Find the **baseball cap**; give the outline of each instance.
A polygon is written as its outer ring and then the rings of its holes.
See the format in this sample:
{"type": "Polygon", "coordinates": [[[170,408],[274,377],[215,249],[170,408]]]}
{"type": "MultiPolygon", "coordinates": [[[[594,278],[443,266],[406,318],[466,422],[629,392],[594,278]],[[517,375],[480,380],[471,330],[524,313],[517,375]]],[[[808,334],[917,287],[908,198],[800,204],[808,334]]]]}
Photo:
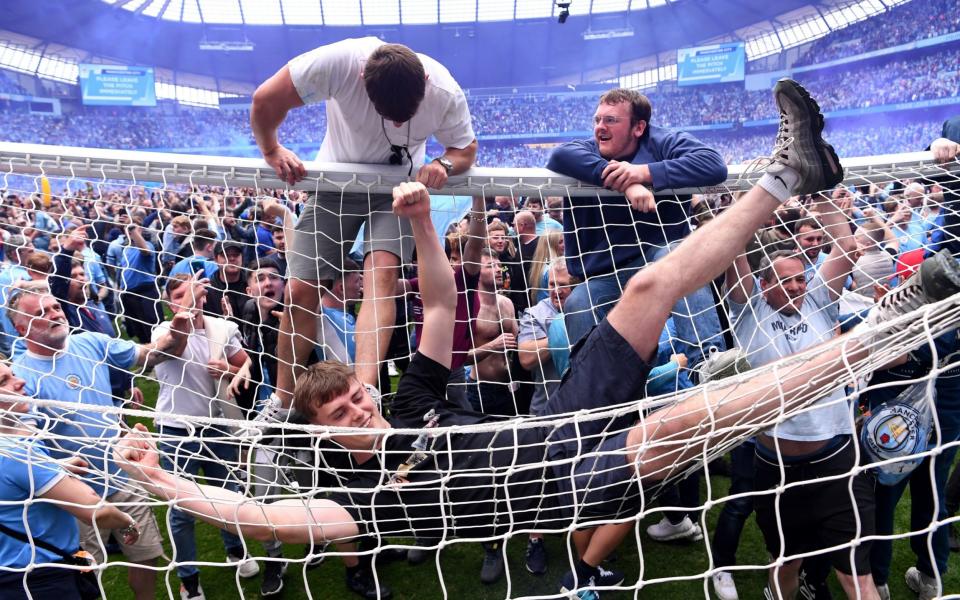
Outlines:
{"type": "Polygon", "coordinates": [[[244,245],[238,241],[232,240],[225,240],[225,241],[218,243],[215,249],[215,256],[225,255],[228,250],[234,250],[243,254],[244,249],[244,245]]]}

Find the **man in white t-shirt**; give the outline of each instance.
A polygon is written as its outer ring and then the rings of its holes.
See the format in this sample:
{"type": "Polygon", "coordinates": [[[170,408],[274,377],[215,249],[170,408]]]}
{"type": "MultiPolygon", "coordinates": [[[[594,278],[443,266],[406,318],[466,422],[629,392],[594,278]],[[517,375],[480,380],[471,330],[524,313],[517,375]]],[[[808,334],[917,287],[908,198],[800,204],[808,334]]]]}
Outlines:
{"type": "MultiPolygon", "coordinates": [[[[249,359],[242,347],[237,325],[222,318],[204,316],[202,309],[205,303],[208,281],[188,273],[171,277],[166,288],[168,306],[174,314],[188,313],[193,315],[186,347],[181,355],[157,365],[154,370],[160,386],[155,411],[155,422],[165,454],[164,463],[166,468],[195,477],[202,471],[208,483],[235,491],[240,489],[239,482],[226,466],[238,461],[238,448],[227,429],[200,423],[190,417],[220,417],[217,407],[218,383],[219,378],[231,378],[247,364],[249,359]]],[[[182,583],[181,598],[204,598],[199,581],[199,571],[196,566],[197,552],[194,534],[195,518],[190,513],[172,507],[169,513],[171,538],[178,575],[182,583]]],[[[235,535],[221,530],[228,562],[238,564],[240,577],[248,578],[257,575],[259,569],[256,562],[247,558],[244,543],[235,535]]],[[[165,321],[153,329],[153,340],[161,339],[169,332],[170,322],[165,321]]]]}
{"type": "MultiPolygon", "coordinates": [[[[771,556],[788,556],[817,551],[828,556],[848,597],[875,598],[876,591],[870,574],[869,543],[828,553],[822,550],[871,535],[874,530],[874,498],[872,476],[862,471],[852,481],[848,478],[813,480],[851,471],[857,464],[852,411],[843,388],[836,388],[812,404],[812,408],[786,420],[757,436],[755,488],[763,493],[756,501],[757,520],[771,556]],[[783,484],[790,486],[774,495],[768,491],[783,484]]],[[[750,365],[758,367],[822,344],[837,335],[838,300],[851,270],[856,246],[846,212],[850,206],[849,197],[831,201],[819,195],[815,207],[832,250],[808,282],[808,263],[800,249],[775,251],[761,260],[758,281],[751,271],[745,254],[741,254],[725,275],[736,346],[744,353],[750,365]]],[[[798,588],[801,560],[795,559],[771,570],[769,587],[774,597],[793,598],[798,588]]]]}
{"type": "MultiPolygon", "coordinates": [[[[408,173],[430,188],[441,189],[449,176],[464,172],[474,164],[477,146],[464,93],[445,67],[432,58],[415,53],[407,47],[372,37],[339,41],[296,57],[256,90],[251,109],[251,128],[265,159],[281,179],[293,185],[307,173],[299,157],[279,143],[276,131],[290,109],[326,100],[327,131],[316,159],[325,162],[409,165],[408,173]],[[442,155],[425,163],[426,140],[432,135],[446,148],[442,155]]],[[[299,219],[288,254],[288,308],[282,320],[278,349],[280,364],[276,396],[264,411],[264,419],[281,417],[292,400],[295,372],[306,364],[316,329],[316,308],[320,300],[318,283],[332,281],[343,269],[343,258],[361,225],[365,223],[364,264],[365,293],[358,318],[356,368],[359,378],[367,384],[378,385],[378,362],[383,359],[395,325],[394,293],[402,261],[409,259],[413,247],[407,220],[392,215],[389,195],[325,193],[312,195],[299,219]]]]}

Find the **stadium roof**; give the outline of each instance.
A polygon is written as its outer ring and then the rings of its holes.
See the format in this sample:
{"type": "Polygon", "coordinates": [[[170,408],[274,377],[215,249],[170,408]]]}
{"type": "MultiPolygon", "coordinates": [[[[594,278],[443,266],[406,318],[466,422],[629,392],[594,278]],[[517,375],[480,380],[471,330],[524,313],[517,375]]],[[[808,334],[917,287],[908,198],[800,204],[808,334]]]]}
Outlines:
{"type": "Polygon", "coordinates": [[[349,37],[376,36],[388,41],[403,43],[444,63],[465,88],[584,83],[617,80],[635,88],[671,78],[677,49],[725,40],[743,40],[750,60],[793,47],[884,10],[905,0],[777,0],[571,0],[569,20],[560,25],[554,0],[71,0],[5,0],[0,22],[0,66],[46,78],[75,83],[77,62],[96,62],[157,67],[158,80],[199,89],[245,94],[294,56],[318,46],[349,37]]]}
{"type": "MultiPolygon", "coordinates": [[[[464,23],[480,21],[504,21],[556,17],[561,10],[553,0],[101,0],[106,3],[135,13],[167,20],[197,23],[265,25],[374,25],[464,23]]],[[[600,14],[644,10],[679,0],[570,0],[569,15],[600,14]]]]}

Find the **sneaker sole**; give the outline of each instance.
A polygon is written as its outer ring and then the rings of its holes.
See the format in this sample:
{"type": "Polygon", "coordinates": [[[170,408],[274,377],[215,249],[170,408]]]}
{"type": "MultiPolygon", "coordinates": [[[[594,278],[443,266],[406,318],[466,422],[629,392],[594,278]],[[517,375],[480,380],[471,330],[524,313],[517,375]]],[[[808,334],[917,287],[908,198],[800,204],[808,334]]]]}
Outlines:
{"type": "Polygon", "coordinates": [[[268,597],[275,596],[282,591],[284,586],[282,577],[283,578],[287,571],[288,567],[288,563],[283,563],[281,569],[280,578],[280,586],[276,590],[266,593],[261,589],[260,594],[261,597],[268,597]]]}
{"type": "MultiPolygon", "coordinates": [[[[581,592],[575,591],[571,591],[561,586],[560,593],[566,595],[567,600],[582,600],[582,597],[578,594],[581,592]]],[[[585,592],[592,594],[594,598],[599,598],[599,595],[595,592],[588,590],[579,590],[585,592]]]]}
{"type": "Polygon", "coordinates": [[[548,569],[546,569],[539,571],[532,570],[530,567],[525,565],[526,569],[529,573],[537,576],[541,576],[545,574],[546,574],[547,570],[548,569]]]}
{"type": "Polygon", "coordinates": [[[691,529],[686,531],[663,537],[655,537],[648,532],[648,534],[652,540],[659,542],[667,542],[680,540],[693,542],[702,540],[703,536],[702,531],[697,533],[696,529],[691,529]]]}
{"type": "Polygon", "coordinates": [[[280,586],[276,590],[269,592],[260,591],[260,598],[267,598],[279,595],[282,591],[284,587],[282,580],[280,586]]]}
{"type": "MultiPolygon", "coordinates": [[[[780,94],[791,98],[797,104],[806,108],[807,115],[812,125],[814,144],[823,177],[819,191],[831,189],[842,181],[844,172],[838,156],[832,146],[823,139],[822,134],[825,122],[824,118],[818,103],[802,85],[793,80],[785,78],[778,81],[774,88],[778,109],[782,109],[780,102],[780,94]]],[[[810,160],[815,157],[806,157],[810,160]]]]}
{"type": "Polygon", "coordinates": [[[927,297],[934,301],[939,301],[949,297],[960,291],[960,263],[946,250],[942,250],[922,263],[920,267],[920,273],[922,288],[927,297]]]}

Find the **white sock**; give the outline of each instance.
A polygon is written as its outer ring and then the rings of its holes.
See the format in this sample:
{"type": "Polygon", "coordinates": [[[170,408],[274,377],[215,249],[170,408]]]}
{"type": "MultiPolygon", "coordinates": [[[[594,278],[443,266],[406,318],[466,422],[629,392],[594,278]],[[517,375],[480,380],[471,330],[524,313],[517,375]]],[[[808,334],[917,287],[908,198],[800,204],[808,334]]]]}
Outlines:
{"type": "Polygon", "coordinates": [[[765,173],[758,182],[758,185],[776,198],[781,202],[786,202],[793,195],[792,191],[799,180],[799,174],[795,171],[787,167],[781,167],[774,176],[769,173],[765,173]]]}

